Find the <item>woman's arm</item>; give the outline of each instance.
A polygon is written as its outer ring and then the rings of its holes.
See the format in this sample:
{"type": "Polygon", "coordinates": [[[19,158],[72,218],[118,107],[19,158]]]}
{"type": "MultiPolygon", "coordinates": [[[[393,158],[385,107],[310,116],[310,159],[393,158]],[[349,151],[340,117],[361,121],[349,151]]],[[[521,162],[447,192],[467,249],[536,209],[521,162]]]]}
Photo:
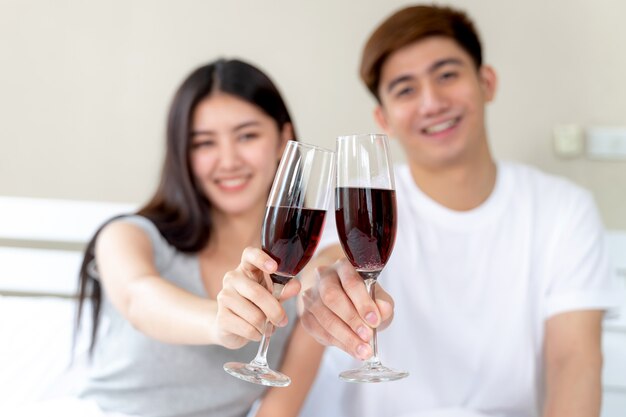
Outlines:
{"type": "MultiPolygon", "coordinates": [[[[271,258],[259,249],[247,248],[242,255],[241,262],[237,268],[224,276],[222,289],[217,297],[217,301],[195,295],[176,286],[160,276],[155,264],[151,242],[145,232],[136,225],[123,222],[113,222],[105,227],[99,235],[96,245],[96,254],[101,281],[111,302],[134,327],[148,336],[167,343],[186,344],[217,344],[234,350],[253,340],[260,340],[266,316],[278,327],[287,325],[285,310],[267,289],[266,274],[274,271],[278,265],[271,258]]],[[[283,291],[283,300],[292,297],[298,293],[300,286],[297,280],[292,280],[283,291]]]]}
{"type": "Polygon", "coordinates": [[[104,228],[97,239],[96,248],[96,255],[100,280],[108,297],[121,314],[137,329],[148,336],[167,343],[190,344],[213,344],[220,343],[214,332],[217,305],[215,301],[192,294],[172,284],[160,276],[155,264],[151,242],[145,232],[136,225],[123,222],[113,222],[104,228]]]}
{"type": "Polygon", "coordinates": [[[290,377],[293,383],[285,388],[270,388],[262,401],[258,411],[255,417],[293,417],[297,416],[315,379],[324,350],[324,347],[316,342],[303,327],[299,320],[294,329],[289,342],[286,348],[281,371],[290,377]]]}

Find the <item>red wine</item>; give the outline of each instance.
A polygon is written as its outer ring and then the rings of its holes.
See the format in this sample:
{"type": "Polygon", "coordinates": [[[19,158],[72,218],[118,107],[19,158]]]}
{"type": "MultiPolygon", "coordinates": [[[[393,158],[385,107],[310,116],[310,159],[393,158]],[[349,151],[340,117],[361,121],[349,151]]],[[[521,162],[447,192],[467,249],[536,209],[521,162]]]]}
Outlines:
{"type": "Polygon", "coordinates": [[[386,263],[394,246],[396,230],[396,203],[394,190],[365,188],[337,187],[336,192],[336,209],[335,214],[338,233],[345,254],[357,271],[380,271],[386,263]]]}
{"type": "Polygon", "coordinates": [[[278,263],[277,273],[271,275],[272,281],[276,283],[285,284],[294,276],[298,274],[311,258],[319,242],[324,222],[326,212],[323,210],[307,209],[295,207],[278,207],[272,206],[266,208],[262,237],[262,248],[267,253],[278,263]]]}

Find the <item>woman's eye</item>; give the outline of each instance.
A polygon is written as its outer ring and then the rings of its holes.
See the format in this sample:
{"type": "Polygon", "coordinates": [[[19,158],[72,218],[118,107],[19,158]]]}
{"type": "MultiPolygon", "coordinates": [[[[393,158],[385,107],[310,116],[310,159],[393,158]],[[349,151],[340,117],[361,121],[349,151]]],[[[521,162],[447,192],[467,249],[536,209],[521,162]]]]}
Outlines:
{"type": "Polygon", "coordinates": [[[454,79],[458,76],[457,72],[449,71],[451,72],[445,72],[440,75],[440,80],[445,81],[454,79]]]}
{"type": "Polygon", "coordinates": [[[248,132],[242,134],[238,137],[240,141],[244,142],[256,139],[259,135],[255,132],[248,132]]]}
{"type": "Polygon", "coordinates": [[[215,144],[214,141],[210,140],[201,140],[203,141],[198,141],[193,143],[191,147],[195,150],[195,149],[208,148],[212,147],[215,144]]]}

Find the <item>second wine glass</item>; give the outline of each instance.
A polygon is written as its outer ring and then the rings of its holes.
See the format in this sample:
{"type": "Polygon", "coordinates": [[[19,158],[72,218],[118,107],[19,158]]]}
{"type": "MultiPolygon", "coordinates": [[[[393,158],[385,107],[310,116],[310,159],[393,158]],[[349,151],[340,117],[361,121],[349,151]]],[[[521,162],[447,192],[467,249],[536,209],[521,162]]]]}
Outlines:
{"type": "MultiPolygon", "coordinates": [[[[334,174],[334,152],[325,149],[295,141],[289,141],[281,159],[268,199],[262,230],[262,249],[278,263],[277,271],[270,276],[272,281],[272,292],[275,298],[279,299],[285,285],[298,274],[311,258],[320,239],[330,196],[334,174]]],[[[267,361],[267,353],[274,326],[266,320],[259,348],[256,357],[249,363],[229,362],[224,365],[224,370],[233,376],[252,383],[281,387],[289,385],[291,381],[289,377],[269,368],[267,361]]]]}
{"type": "MultiPolygon", "coordinates": [[[[337,140],[337,180],[335,202],[336,207],[335,216],[338,234],[345,255],[363,279],[370,296],[375,300],[375,286],[377,278],[386,264],[394,246],[396,230],[396,202],[394,182],[387,137],[379,134],[341,136],[337,140]]],[[[370,343],[373,353],[361,368],[342,372],[339,378],[351,382],[378,382],[396,380],[408,376],[407,372],[394,370],[383,366],[378,356],[377,334],[375,328],[370,343]]]]}

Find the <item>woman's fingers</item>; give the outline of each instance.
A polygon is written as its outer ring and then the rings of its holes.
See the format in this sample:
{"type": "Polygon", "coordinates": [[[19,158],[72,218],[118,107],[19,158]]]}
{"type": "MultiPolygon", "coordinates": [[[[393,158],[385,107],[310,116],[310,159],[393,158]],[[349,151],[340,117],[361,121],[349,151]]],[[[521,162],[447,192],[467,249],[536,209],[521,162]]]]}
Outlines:
{"type": "Polygon", "coordinates": [[[242,254],[240,266],[237,269],[244,273],[250,279],[260,283],[270,284],[264,279],[265,274],[270,274],[276,271],[277,263],[267,254],[259,248],[247,247],[242,254]]]}
{"type": "Polygon", "coordinates": [[[249,279],[237,271],[227,272],[222,292],[226,292],[229,296],[229,302],[228,307],[239,315],[244,316],[243,311],[247,309],[250,303],[257,307],[263,316],[268,318],[275,326],[284,326],[283,321],[287,318],[285,311],[278,301],[267,289],[264,285],[249,279]]]}
{"type": "MultiPolygon", "coordinates": [[[[282,327],[287,325],[288,319],[285,310],[269,289],[273,288],[268,275],[276,270],[277,264],[272,258],[260,249],[248,247],[242,254],[241,262],[238,268],[225,274],[222,289],[217,297],[218,305],[218,318],[217,327],[222,339],[235,339],[238,343],[237,336],[251,340],[258,340],[264,328],[266,319],[276,326],[282,327]]],[[[290,280],[283,289],[280,299],[284,300],[295,296],[300,291],[300,283],[296,280],[290,280]]]]}

